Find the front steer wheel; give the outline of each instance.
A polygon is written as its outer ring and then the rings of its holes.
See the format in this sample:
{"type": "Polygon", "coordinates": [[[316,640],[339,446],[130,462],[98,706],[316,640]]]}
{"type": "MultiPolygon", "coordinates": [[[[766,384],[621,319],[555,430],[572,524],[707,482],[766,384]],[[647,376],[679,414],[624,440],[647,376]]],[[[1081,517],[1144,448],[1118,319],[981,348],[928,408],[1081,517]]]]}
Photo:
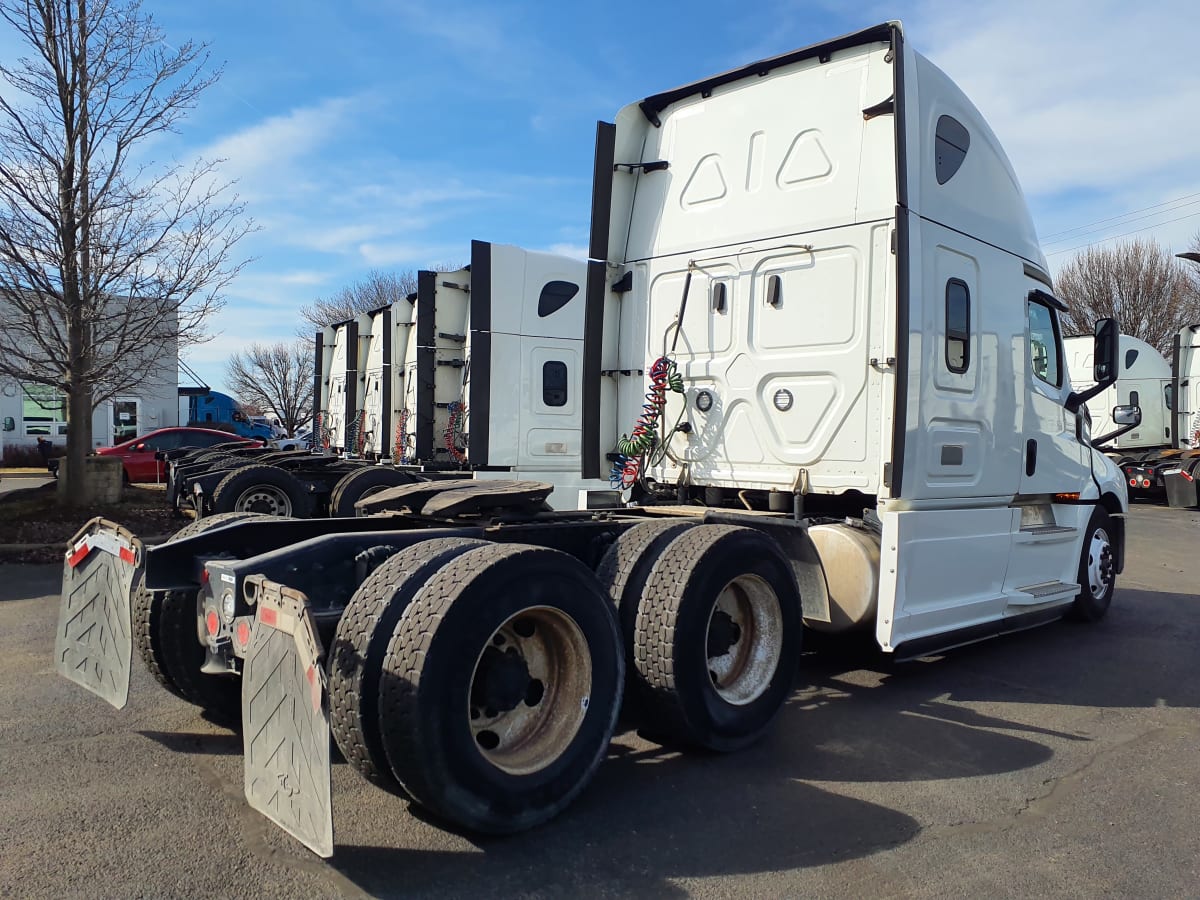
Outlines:
{"type": "Polygon", "coordinates": [[[1084,538],[1077,577],[1081,588],[1070,609],[1070,617],[1078,621],[1097,622],[1106,615],[1114,594],[1116,577],[1115,552],[1112,542],[1113,527],[1109,514],[1103,509],[1097,507],[1090,518],[1084,538]]]}
{"type": "Polygon", "coordinates": [[[536,826],[558,814],[582,791],[603,758],[615,726],[625,667],[614,611],[590,571],[572,557],[554,550],[522,545],[493,545],[465,552],[439,570],[406,608],[394,631],[382,669],[380,689],[380,726],[386,754],[394,775],[416,802],[438,817],[478,833],[510,833],[536,826]]]}

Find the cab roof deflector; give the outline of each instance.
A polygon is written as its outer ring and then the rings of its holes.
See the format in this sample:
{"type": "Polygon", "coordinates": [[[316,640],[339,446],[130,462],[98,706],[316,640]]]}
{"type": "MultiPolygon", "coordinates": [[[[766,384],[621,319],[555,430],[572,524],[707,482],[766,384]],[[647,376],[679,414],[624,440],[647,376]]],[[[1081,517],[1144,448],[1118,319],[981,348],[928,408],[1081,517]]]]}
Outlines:
{"type": "Polygon", "coordinates": [[[707,96],[717,87],[752,76],[763,77],[776,68],[818,56],[824,63],[836,51],[875,42],[892,42],[894,31],[899,28],[899,23],[886,23],[750,64],[681,87],[647,97],[639,105],[647,120],[655,127],[662,126],[658,113],[675,102],[695,94],[707,96]]]}

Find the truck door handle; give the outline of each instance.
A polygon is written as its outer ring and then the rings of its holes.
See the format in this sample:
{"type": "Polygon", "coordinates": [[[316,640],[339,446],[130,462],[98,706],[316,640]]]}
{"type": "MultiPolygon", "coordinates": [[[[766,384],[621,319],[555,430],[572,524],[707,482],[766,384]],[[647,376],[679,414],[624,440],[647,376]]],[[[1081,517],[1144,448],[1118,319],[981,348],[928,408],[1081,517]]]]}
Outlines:
{"type": "Polygon", "coordinates": [[[1038,445],[1036,439],[1028,439],[1026,447],[1025,471],[1027,476],[1033,476],[1036,470],[1037,456],[1038,445]]]}

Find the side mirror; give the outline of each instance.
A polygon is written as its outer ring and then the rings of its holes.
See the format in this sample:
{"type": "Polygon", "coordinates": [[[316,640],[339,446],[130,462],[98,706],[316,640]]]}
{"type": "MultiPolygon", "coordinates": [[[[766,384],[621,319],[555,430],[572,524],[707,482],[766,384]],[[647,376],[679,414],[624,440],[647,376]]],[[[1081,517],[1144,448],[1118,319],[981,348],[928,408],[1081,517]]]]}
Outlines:
{"type": "Polygon", "coordinates": [[[1095,323],[1094,336],[1094,382],[1110,384],[1115,381],[1118,373],[1119,329],[1117,321],[1112,318],[1102,318],[1095,323]]]}
{"type": "Polygon", "coordinates": [[[1093,375],[1096,384],[1087,390],[1080,392],[1073,392],[1066,401],[1066,407],[1071,412],[1077,412],[1080,406],[1093,397],[1097,396],[1117,381],[1119,353],[1119,325],[1114,318],[1101,318],[1095,323],[1093,356],[1094,360],[1093,375]]]}
{"type": "Polygon", "coordinates": [[[145,451],[146,447],[145,443],[137,443],[133,448],[133,450],[138,452],[145,451]]]}
{"type": "Polygon", "coordinates": [[[1128,425],[1135,427],[1140,425],[1142,416],[1140,406],[1127,406],[1116,406],[1112,412],[1112,418],[1115,424],[1123,426],[1128,425]]]}
{"type": "Polygon", "coordinates": [[[1116,406],[1112,411],[1113,422],[1120,427],[1109,433],[1093,439],[1091,444],[1095,447],[1099,447],[1128,432],[1140,425],[1142,416],[1140,406],[1132,405],[1116,406]]]}
{"type": "Polygon", "coordinates": [[[2,430],[5,432],[15,431],[15,419],[11,416],[6,416],[3,420],[3,426],[2,430]]]}

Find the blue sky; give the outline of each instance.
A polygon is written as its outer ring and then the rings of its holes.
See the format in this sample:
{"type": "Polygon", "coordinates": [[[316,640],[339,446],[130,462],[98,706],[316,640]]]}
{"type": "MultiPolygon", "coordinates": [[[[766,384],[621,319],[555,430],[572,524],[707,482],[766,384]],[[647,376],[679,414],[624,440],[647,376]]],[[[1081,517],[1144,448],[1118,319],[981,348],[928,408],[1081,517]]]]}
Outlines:
{"type": "Polygon", "coordinates": [[[719,71],[892,18],[904,20],[909,41],[951,75],[972,96],[1006,146],[1027,194],[1053,267],[1080,245],[1134,230],[1181,251],[1200,230],[1200,77],[1192,5],[1178,0],[1133,4],[1094,0],[860,3],[815,2],[584,4],[557,2],[342,0],[144,2],[172,42],[205,40],[225,73],[173,135],[146,150],[156,160],[219,156],[260,228],[240,249],[254,260],[227,292],[227,307],[212,324],[218,338],[187,353],[188,360],[211,385],[221,386],[225,357],[249,342],[290,338],[299,326],[297,307],[379,269],[413,269],[466,259],[471,238],[584,255],[588,230],[594,126],[630,101],[719,71]]]}

